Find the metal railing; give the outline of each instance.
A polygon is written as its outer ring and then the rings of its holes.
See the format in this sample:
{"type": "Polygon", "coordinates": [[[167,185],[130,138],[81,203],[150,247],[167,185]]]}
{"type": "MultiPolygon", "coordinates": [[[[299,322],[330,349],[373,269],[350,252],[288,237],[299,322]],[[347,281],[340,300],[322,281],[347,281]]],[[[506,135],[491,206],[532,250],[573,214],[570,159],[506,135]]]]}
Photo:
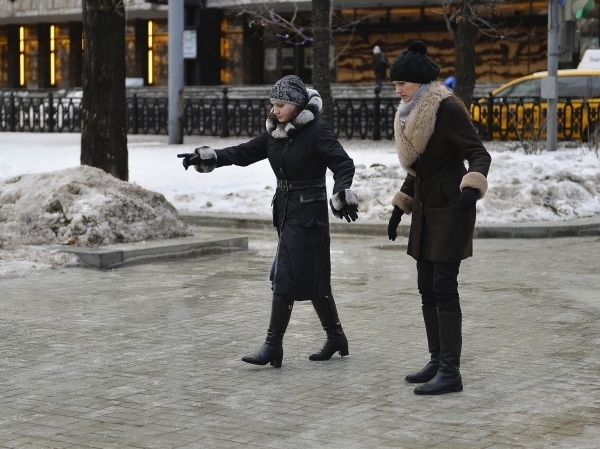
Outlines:
{"type": "MultiPolygon", "coordinates": [[[[265,128],[265,121],[271,105],[268,99],[229,99],[227,88],[223,88],[221,99],[190,98],[184,99],[183,114],[183,132],[188,135],[235,136],[257,137],[265,128]]],[[[0,131],[45,132],[81,132],[81,108],[82,100],[78,98],[55,97],[52,93],[42,96],[18,96],[13,92],[6,94],[0,93],[0,131]]],[[[376,87],[374,98],[365,99],[349,98],[334,99],[332,127],[336,135],[348,138],[393,138],[393,122],[398,100],[390,98],[382,99],[379,94],[380,90],[376,87]]],[[[167,134],[168,102],[166,97],[139,97],[134,94],[127,98],[127,129],[130,134],[167,134]]]]}
{"type": "MultiPolygon", "coordinates": [[[[206,135],[226,137],[231,136],[244,136],[255,137],[264,131],[266,118],[272,106],[268,99],[230,99],[227,94],[227,88],[224,87],[222,99],[184,99],[183,122],[183,132],[188,135],[206,135]]],[[[350,138],[373,138],[378,140],[383,136],[389,139],[393,138],[393,121],[397,103],[396,99],[381,99],[377,90],[374,99],[366,99],[346,98],[334,99],[332,128],[335,135],[350,138]]],[[[138,98],[135,94],[128,102],[128,130],[133,134],[144,133],[167,134],[167,100],[156,98],[138,98]]]]}
{"type": "MultiPolygon", "coordinates": [[[[494,97],[490,94],[487,98],[479,99],[474,99],[470,111],[474,120],[474,124],[483,140],[507,140],[539,138],[545,138],[547,110],[546,104],[538,98],[504,97],[494,97]]],[[[600,117],[600,102],[582,98],[572,97],[558,98],[558,107],[557,128],[559,140],[565,141],[576,140],[586,140],[595,127],[600,117]]]]}
{"type": "Polygon", "coordinates": [[[0,131],[12,131],[33,132],[37,131],[48,132],[80,132],[80,121],[81,100],[76,98],[55,98],[51,93],[44,97],[18,97],[13,94],[0,96],[0,131]]]}
{"type": "MultiPolygon", "coordinates": [[[[183,113],[183,131],[186,135],[235,136],[255,137],[265,130],[265,121],[272,104],[266,99],[229,99],[227,88],[223,88],[221,98],[185,98],[183,113]]],[[[45,132],[81,132],[81,98],[56,97],[51,93],[44,96],[18,96],[15,92],[5,93],[0,92],[0,131],[45,132]]],[[[480,136],[485,140],[512,140],[530,136],[544,130],[546,106],[537,99],[511,98],[495,98],[490,95],[487,99],[474,98],[471,107],[471,114],[480,136]]],[[[372,98],[335,98],[333,107],[332,130],[337,137],[380,140],[394,138],[394,120],[398,102],[398,98],[382,98],[377,86],[372,98]]],[[[127,99],[127,129],[129,134],[167,134],[168,102],[166,97],[148,96],[142,97],[135,94],[127,99]]],[[[561,140],[580,139],[590,124],[595,124],[600,117],[600,105],[576,98],[559,99],[558,130],[561,140]]]]}

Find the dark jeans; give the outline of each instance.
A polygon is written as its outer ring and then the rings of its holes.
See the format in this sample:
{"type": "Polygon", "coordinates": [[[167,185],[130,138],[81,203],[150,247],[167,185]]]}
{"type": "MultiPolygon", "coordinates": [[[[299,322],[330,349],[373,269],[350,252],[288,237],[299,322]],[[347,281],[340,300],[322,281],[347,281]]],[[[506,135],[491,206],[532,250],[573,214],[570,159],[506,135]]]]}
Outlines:
{"type": "Polygon", "coordinates": [[[458,283],[457,279],[459,272],[460,262],[434,262],[420,259],[417,261],[418,281],[418,288],[422,298],[422,303],[423,307],[436,307],[439,312],[448,312],[461,313],[458,290],[458,283]]]}

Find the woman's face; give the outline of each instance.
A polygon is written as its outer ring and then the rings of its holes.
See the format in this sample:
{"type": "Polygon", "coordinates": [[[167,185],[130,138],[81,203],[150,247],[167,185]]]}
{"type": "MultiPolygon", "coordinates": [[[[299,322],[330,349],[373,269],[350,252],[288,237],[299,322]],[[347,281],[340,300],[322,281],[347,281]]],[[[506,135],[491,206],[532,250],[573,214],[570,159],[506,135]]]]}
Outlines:
{"type": "Polygon", "coordinates": [[[294,116],[297,106],[287,103],[280,102],[276,101],[272,101],[273,107],[273,111],[277,118],[280,123],[287,123],[293,120],[294,116]]]}
{"type": "Polygon", "coordinates": [[[405,103],[410,101],[413,97],[415,92],[421,85],[421,84],[409,82],[401,81],[394,81],[393,83],[396,89],[396,93],[400,95],[402,99],[405,103]]]}

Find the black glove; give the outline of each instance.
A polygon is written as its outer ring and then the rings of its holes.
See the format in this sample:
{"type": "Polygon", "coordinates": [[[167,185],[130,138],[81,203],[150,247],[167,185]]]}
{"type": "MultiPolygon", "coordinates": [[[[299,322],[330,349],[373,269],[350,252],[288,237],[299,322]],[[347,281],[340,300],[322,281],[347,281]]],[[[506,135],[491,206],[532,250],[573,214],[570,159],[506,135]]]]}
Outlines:
{"type": "Polygon", "coordinates": [[[200,157],[198,154],[194,153],[182,153],[177,155],[178,158],[183,158],[182,164],[186,171],[188,169],[190,165],[196,165],[200,163],[200,157]]]}
{"type": "Polygon", "coordinates": [[[460,196],[458,202],[457,206],[458,210],[464,213],[469,213],[475,211],[476,206],[476,202],[479,197],[479,190],[474,188],[468,187],[464,187],[460,196]]]}
{"type": "Polygon", "coordinates": [[[397,234],[397,228],[401,221],[401,218],[404,213],[404,211],[397,206],[395,206],[390,219],[388,227],[388,234],[389,240],[395,241],[397,234]]]}
{"type": "Polygon", "coordinates": [[[337,212],[340,214],[345,218],[348,223],[356,221],[358,217],[358,206],[354,205],[349,205],[344,207],[340,210],[337,212]]]}
{"type": "Polygon", "coordinates": [[[189,166],[195,166],[196,171],[203,173],[208,173],[214,170],[217,165],[217,154],[211,147],[203,146],[195,149],[194,153],[185,153],[179,154],[176,156],[183,159],[182,163],[186,171],[189,166]]]}
{"type": "Polygon", "coordinates": [[[349,189],[342,189],[330,198],[330,207],[334,216],[340,219],[346,219],[347,222],[356,221],[358,217],[358,199],[355,193],[349,189]]]}

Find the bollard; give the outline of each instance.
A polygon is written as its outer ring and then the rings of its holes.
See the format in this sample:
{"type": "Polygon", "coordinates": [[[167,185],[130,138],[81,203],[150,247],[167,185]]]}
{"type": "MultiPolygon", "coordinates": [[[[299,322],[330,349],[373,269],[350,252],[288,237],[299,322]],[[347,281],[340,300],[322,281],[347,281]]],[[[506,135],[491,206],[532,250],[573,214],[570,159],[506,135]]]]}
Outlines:
{"type": "Polygon", "coordinates": [[[48,93],[48,100],[49,104],[48,109],[48,131],[52,133],[53,131],[54,133],[54,112],[53,97],[52,93],[48,93]]]}
{"type": "Polygon", "coordinates": [[[9,129],[12,133],[16,131],[16,118],[15,103],[14,92],[11,92],[10,96],[9,113],[9,129]]]}
{"type": "Polygon", "coordinates": [[[139,129],[138,128],[138,104],[137,95],[135,92],[133,95],[133,104],[132,109],[133,107],[132,118],[132,133],[134,134],[138,134],[139,129]]]}
{"type": "Polygon", "coordinates": [[[492,141],[493,139],[493,96],[491,92],[490,92],[488,96],[487,103],[487,113],[488,111],[487,118],[487,140],[492,141]]]}
{"type": "Polygon", "coordinates": [[[221,137],[229,137],[229,115],[228,110],[229,100],[227,96],[228,90],[227,87],[223,88],[222,109],[222,126],[221,137]]]}
{"type": "Polygon", "coordinates": [[[380,121],[380,111],[381,99],[380,97],[381,87],[377,84],[374,89],[375,96],[374,100],[373,111],[373,140],[381,140],[380,121]]]}

